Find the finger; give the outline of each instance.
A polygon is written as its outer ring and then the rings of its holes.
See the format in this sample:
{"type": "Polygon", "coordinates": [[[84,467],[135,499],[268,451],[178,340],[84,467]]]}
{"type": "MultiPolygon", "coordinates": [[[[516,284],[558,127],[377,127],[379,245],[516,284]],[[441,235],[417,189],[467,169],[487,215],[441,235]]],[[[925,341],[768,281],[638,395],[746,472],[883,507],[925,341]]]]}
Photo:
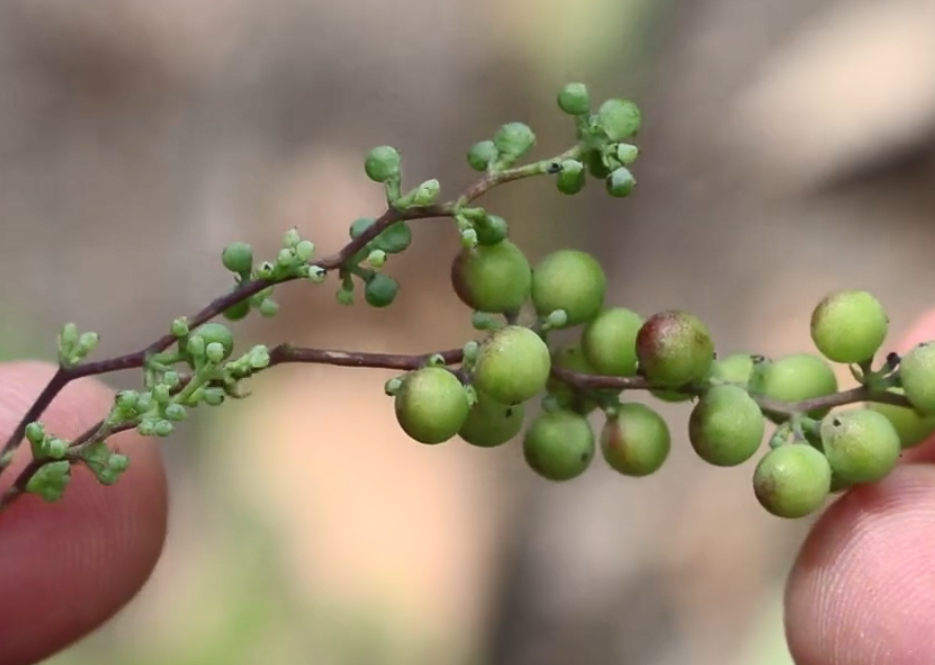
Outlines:
{"type": "MultiPolygon", "coordinates": [[[[0,665],[26,665],[43,659],[74,642],[111,617],[133,597],[150,576],[164,545],[167,522],[167,494],[165,473],[155,442],[145,440],[131,431],[114,436],[109,443],[131,458],[129,469],[113,487],[101,486],[85,466],[73,466],[72,479],[60,503],[49,503],[33,495],[22,496],[0,515],[0,665]]],[[[65,438],[74,438],[99,421],[112,405],[113,393],[95,380],[84,379],[71,383],[54,401],[42,418],[49,432],[65,438]]],[[[0,442],[5,439],[55,371],[53,367],[36,363],[0,364],[0,442]]],[[[17,452],[13,465],[0,476],[0,492],[7,488],[29,459],[29,446],[22,445],[17,452]]]]}
{"type": "MultiPolygon", "coordinates": [[[[935,662],[935,519],[935,466],[904,463],[878,484],[853,488],[832,505],[816,523],[792,570],[786,590],[786,630],[790,648],[798,665],[871,665],[895,663],[906,665],[935,662]]],[[[935,339],[935,310],[922,318],[894,350],[902,353],[924,340],[935,339]]],[[[905,453],[905,462],[935,461],[935,439],[905,453]]]]}

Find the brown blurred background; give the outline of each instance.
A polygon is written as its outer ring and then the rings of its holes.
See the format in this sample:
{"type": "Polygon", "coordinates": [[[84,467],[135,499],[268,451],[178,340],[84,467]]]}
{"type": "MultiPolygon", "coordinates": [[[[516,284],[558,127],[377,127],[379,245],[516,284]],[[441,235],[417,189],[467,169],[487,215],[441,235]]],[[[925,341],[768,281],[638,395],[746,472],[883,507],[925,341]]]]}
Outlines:
{"type": "MultiPolygon", "coordinates": [[[[137,348],[229,286],[218,255],[225,242],[247,240],[269,255],[294,223],[326,252],[339,248],[354,217],[379,214],[383,195],[362,173],[362,155],[372,145],[389,142],[404,151],[409,182],[437,176],[449,196],[471,181],[464,151],[509,119],[535,127],[543,156],[564,148],[572,133],[552,100],[562,84],[575,79],[589,84],[595,97],[631,96],[645,111],[636,196],[621,203],[593,187],[576,199],[562,198],[547,181],[514,184],[484,202],[505,217],[533,259],[563,245],[594,251],[612,275],[611,300],[646,313],[669,307],[688,308],[709,322],[722,352],[751,350],[772,354],[809,349],[807,316],[823,293],[838,287],[869,288],[890,307],[894,339],[934,300],[930,248],[935,237],[935,2],[688,0],[512,0],[379,2],[375,0],[95,0],[8,0],[0,5],[0,277],[0,356],[51,358],[54,334],[65,319],[100,332],[107,355],[137,348]]],[[[750,468],[715,470],[694,459],[683,435],[687,406],[667,406],[678,445],[662,472],[640,482],[614,475],[599,464],[577,482],[553,486],[524,469],[516,445],[493,451],[415,445],[397,430],[380,371],[282,368],[254,382],[254,398],[196,418],[165,445],[175,498],[168,549],[150,585],[117,621],[52,662],[58,665],[259,665],[264,663],[502,665],[789,665],[782,637],[781,584],[806,526],[767,517],[751,495],[750,468]]],[[[238,325],[244,340],[415,353],[460,344],[470,332],[469,314],[446,290],[446,268],[458,242],[450,222],[419,222],[412,250],[387,268],[404,286],[395,307],[383,312],[338,307],[331,287],[283,289],[281,317],[238,325]]],[[[114,386],[133,386],[133,375],[113,377],[114,386]]]]}

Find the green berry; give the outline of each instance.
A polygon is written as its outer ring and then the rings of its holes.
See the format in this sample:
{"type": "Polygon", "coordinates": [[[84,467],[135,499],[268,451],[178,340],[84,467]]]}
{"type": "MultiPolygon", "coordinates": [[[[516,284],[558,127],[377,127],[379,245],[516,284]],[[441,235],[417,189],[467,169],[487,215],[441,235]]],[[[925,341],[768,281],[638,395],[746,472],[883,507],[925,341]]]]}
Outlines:
{"type": "Polygon", "coordinates": [[[713,380],[737,385],[745,388],[753,371],[754,363],[754,358],[752,354],[746,353],[737,353],[722,358],[716,359],[712,365],[710,377],[713,380]]]}
{"type": "Polygon", "coordinates": [[[902,357],[899,367],[899,371],[902,387],[906,397],[913,407],[923,416],[935,416],[935,342],[924,342],[914,347],[902,357]]]}
{"type": "Polygon", "coordinates": [[[613,469],[624,475],[638,477],[651,475],[660,469],[668,457],[671,447],[671,435],[665,420],[653,409],[645,405],[637,403],[623,403],[613,416],[608,417],[600,435],[601,452],[604,458],[613,469]]]}
{"type": "Polygon", "coordinates": [[[261,316],[268,318],[275,316],[279,311],[280,307],[278,303],[270,298],[265,298],[258,304],[258,310],[261,316]]]}
{"type": "Polygon", "coordinates": [[[842,482],[852,484],[875,482],[886,476],[896,465],[902,449],[899,434],[886,416],[869,408],[856,408],[829,414],[821,421],[820,432],[822,448],[834,473],[842,482]]]}
{"type": "Polygon", "coordinates": [[[493,142],[499,154],[503,156],[508,156],[513,159],[518,159],[530,151],[537,141],[535,135],[529,126],[520,122],[512,122],[504,125],[499,129],[494,137],[493,142]]]}
{"type": "Polygon", "coordinates": [[[484,215],[481,219],[476,222],[474,226],[478,243],[482,245],[495,245],[507,239],[509,230],[508,224],[504,218],[496,215],[484,215]]]}
{"type": "Polygon", "coordinates": [[[480,346],[472,375],[472,383],[477,390],[504,404],[519,404],[532,398],[544,388],[549,377],[551,364],[549,348],[539,335],[525,327],[510,325],[495,332],[480,346]]]}
{"type": "Polygon", "coordinates": [[[584,158],[584,162],[589,173],[595,178],[604,180],[611,174],[612,170],[605,162],[602,152],[598,149],[592,149],[585,154],[584,158]]]}
{"type": "MultiPolygon", "coordinates": [[[[923,416],[917,413],[914,409],[881,403],[870,403],[867,407],[886,416],[899,434],[902,449],[912,448],[931,438],[935,430],[935,416],[923,416]]],[[[900,394],[904,394],[901,389],[891,389],[891,391],[900,394]]]]}
{"type": "Polygon", "coordinates": [[[25,490],[26,492],[39,495],[47,501],[54,502],[61,499],[71,479],[70,471],[71,463],[67,460],[43,464],[31,477],[27,483],[25,490]]]}
{"type": "Polygon", "coordinates": [[[439,367],[426,367],[409,373],[404,379],[402,385],[395,396],[395,413],[399,425],[408,436],[416,441],[426,444],[439,444],[455,437],[468,418],[470,407],[467,394],[464,387],[455,375],[447,369],[439,367]]]}
{"type": "Polygon", "coordinates": [[[606,276],[600,263],[591,255],[581,251],[568,249],[557,251],[547,256],[534,268],[532,276],[531,296],[537,314],[543,318],[556,310],[564,310],[568,317],[566,325],[571,326],[585,323],[596,317],[603,308],[607,285],[606,276]]]}
{"type": "Polygon", "coordinates": [[[466,421],[458,432],[458,436],[469,444],[480,447],[496,447],[506,443],[518,435],[524,423],[525,410],[523,405],[507,405],[499,403],[483,393],[478,392],[476,402],[471,409],[466,421]]]}
{"type": "Polygon", "coordinates": [[[251,245],[243,242],[236,242],[230,244],[225,247],[222,253],[222,261],[225,268],[232,272],[240,274],[248,273],[252,270],[253,264],[253,251],[251,245]]]}
{"type": "Polygon", "coordinates": [[[640,367],[647,379],[657,386],[665,388],[677,388],[706,379],[714,360],[714,345],[708,328],[698,317],[685,312],[670,310],[654,314],[642,325],[636,337],[636,352],[640,367]]]}
{"type": "Polygon", "coordinates": [[[233,305],[223,312],[223,316],[230,321],[236,321],[244,319],[250,312],[251,307],[249,299],[233,305]]]}
{"type": "Polygon", "coordinates": [[[639,155],[639,150],[637,146],[630,144],[622,143],[617,145],[616,158],[623,166],[628,166],[635,162],[639,155]]]}
{"type": "Polygon", "coordinates": [[[480,172],[486,171],[491,164],[496,161],[499,156],[499,152],[493,140],[485,140],[475,143],[470,149],[467,156],[468,165],[474,170],[480,172]]]}
{"type": "Polygon", "coordinates": [[[641,114],[637,106],[628,100],[612,99],[603,103],[598,111],[598,121],[604,132],[611,141],[622,141],[631,138],[638,132],[641,125],[641,114]]]}
{"type": "Polygon", "coordinates": [[[479,245],[473,248],[463,248],[456,256],[451,266],[450,277],[453,288],[460,300],[473,310],[494,313],[517,311],[529,297],[532,279],[530,264],[522,251],[508,239],[494,245],[479,245]]]}
{"type": "Polygon", "coordinates": [[[759,462],[754,472],[754,489],[757,500],[767,511],[776,516],[789,519],[802,518],[821,508],[831,491],[832,470],[826,457],[820,451],[805,443],[794,443],[780,446],[769,451],[759,462]]]}
{"type": "Polygon", "coordinates": [[[397,254],[406,250],[411,244],[413,236],[410,226],[404,220],[390,225],[375,238],[373,242],[373,246],[389,254],[397,254]]]}
{"type": "Polygon", "coordinates": [[[399,285],[397,281],[391,277],[382,273],[377,273],[367,282],[364,291],[364,297],[366,302],[371,306],[380,308],[390,306],[397,296],[399,289],[399,285]]]}
{"type": "MultiPolygon", "coordinates": [[[[585,415],[590,413],[599,406],[598,402],[590,396],[576,389],[561,379],[555,376],[550,376],[546,387],[548,392],[562,408],[585,415]]],[[[582,349],[581,342],[570,342],[556,348],[552,353],[551,366],[585,374],[596,374],[595,368],[590,364],[582,349]]]]}
{"type": "Polygon", "coordinates": [[[584,164],[576,160],[566,160],[561,164],[562,170],[556,175],[556,186],[559,191],[567,195],[574,195],[580,192],[586,184],[586,174],[584,164]]]}
{"type": "Polygon", "coordinates": [[[557,104],[562,111],[570,115],[584,115],[590,111],[590,98],[586,85],[579,83],[571,83],[564,86],[557,96],[557,104]]]}
{"type": "Polygon", "coordinates": [[[832,294],[823,299],[814,310],[811,317],[810,330],[813,341],[820,352],[831,361],[842,363],[859,363],[871,360],[881,347],[888,333],[888,318],[880,302],[872,295],[865,291],[847,290],[832,294]]]}
{"type": "Polygon", "coordinates": [[[634,311],[621,307],[605,309],[585,326],[581,335],[582,350],[596,373],[611,376],[627,377],[634,376],[637,370],[636,337],[644,322],[643,318],[634,311]]]}
{"type": "Polygon", "coordinates": [[[530,468],[543,478],[558,482],[570,480],[583,474],[590,465],[596,450],[595,437],[590,424],[583,416],[569,411],[560,410],[540,413],[534,420],[524,435],[523,444],[524,458],[530,468]]]}
{"type": "Polygon", "coordinates": [[[726,467],[739,465],[752,458],[761,445],[765,432],[765,420],[758,405],[743,388],[731,385],[719,385],[711,388],[704,393],[692,410],[689,421],[689,437],[691,445],[700,458],[712,465],[726,467]]]}
{"type": "Polygon", "coordinates": [[[394,178],[399,177],[401,166],[401,156],[397,149],[390,146],[379,146],[372,149],[368,154],[365,160],[365,171],[367,176],[373,181],[383,183],[394,178]]]}
{"type": "MultiPolygon", "coordinates": [[[[747,388],[752,393],[791,403],[834,394],[838,388],[838,381],[828,362],[814,354],[799,353],[785,356],[775,361],[765,361],[756,364],[747,388]]],[[[807,414],[812,418],[821,419],[830,409],[813,409],[807,414]]],[[[775,422],[785,421],[788,417],[765,410],[765,415],[775,422]]]]}
{"type": "Polygon", "coordinates": [[[629,169],[621,166],[612,171],[605,181],[605,187],[607,192],[612,196],[618,198],[623,198],[629,196],[634,190],[636,186],[636,181],[629,169]]]}
{"type": "Polygon", "coordinates": [[[375,218],[364,217],[353,220],[349,228],[349,234],[352,239],[355,239],[361,235],[376,222],[375,218]]]}
{"type": "Polygon", "coordinates": [[[221,360],[228,358],[233,351],[234,345],[234,339],[232,331],[226,326],[221,323],[204,323],[193,333],[203,340],[205,347],[213,343],[220,344],[222,351],[221,360]]]}

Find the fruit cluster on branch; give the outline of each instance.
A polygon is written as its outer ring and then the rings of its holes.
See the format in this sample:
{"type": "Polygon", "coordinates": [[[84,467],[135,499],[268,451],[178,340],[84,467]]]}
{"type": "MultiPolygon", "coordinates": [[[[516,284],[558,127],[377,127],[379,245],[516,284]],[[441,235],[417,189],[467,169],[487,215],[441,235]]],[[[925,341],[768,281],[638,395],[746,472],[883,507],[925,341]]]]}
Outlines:
{"type": "Polygon", "coordinates": [[[349,226],[349,243],[334,255],[318,258],[316,245],[296,228],[287,231],[276,257],[258,261],[250,244],[233,241],[221,251],[221,265],[232,274],[233,287],[195,314],[175,319],[160,338],[136,352],[103,360],[88,360],[100,339],[67,323],[59,336],[59,369],[0,450],[0,474],[8,472],[22,440],[28,443],[30,458],[0,498],[0,510],[28,492],[56,502],[65,493],[74,465],[85,465],[104,486],[117,482],[131,461],[107,442],[116,433],[134,428],[145,437],[165,437],[196,408],[243,398],[243,385],[253,375],[285,362],[394,369],[402,373],[385,383],[400,427],[413,440],[430,446],[454,440],[489,449],[517,441],[530,470],[547,480],[568,481],[584,474],[597,457],[624,476],[641,477],[656,473],[672,453],[671,425],[652,407],[631,397],[638,391],[665,402],[692,402],[685,427],[690,445],[699,458],[718,467],[735,467],[756,458],[751,480],[756,499],[769,513],[789,519],[817,511],[831,493],[883,478],[894,468],[903,449],[919,444],[935,431],[935,343],[919,344],[903,356],[878,357],[890,325],[883,307],[869,292],[851,289],[829,295],[816,306],[809,324],[816,351],[771,358],[761,353],[720,354],[707,325],[692,313],[665,309],[646,316],[607,299],[607,279],[601,264],[588,253],[572,248],[556,250],[534,265],[511,239],[509,222],[476,203],[489,190],[523,178],[550,177],[559,193],[574,196],[595,180],[613,197],[628,198],[637,186],[631,170],[640,153],[632,141],[641,127],[641,113],[632,101],[611,98],[594,109],[586,86],[573,82],[557,94],[557,106],[573,120],[574,144],[556,157],[520,164],[537,142],[532,129],[522,122],[509,122],[468,150],[467,163],[482,176],[460,196],[439,204],[440,184],[435,179],[404,189],[401,152],[391,146],[374,147],[363,160],[366,177],[384,186],[387,208],[380,217],[355,219],[349,226]],[[463,246],[451,262],[451,291],[470,311],[477,335],[460,348],[417,355],[393,355],[260,344],[237,355],[233,323],[252,314],[274,317],[280,308],[273,296],[277,285],[300,280],[320,285],[336,277],[338,301],[351,306],[360,297],[373,308],[391,306],[401,286],[386,270],[392,256],[407,251],[412,239],[411,220],[453,218],[463,246]],[[74,440],[61,439],[43,425],[42,414],[59,392],[74,379],[128,369],[141,369],[141,388],[121,391],[99,423],[74,440]],[[831,363],[848,364],[857,386],[841,391],[831,363]],[[556,342],[554,332],[577,331],[571,341],[556,342]]]}

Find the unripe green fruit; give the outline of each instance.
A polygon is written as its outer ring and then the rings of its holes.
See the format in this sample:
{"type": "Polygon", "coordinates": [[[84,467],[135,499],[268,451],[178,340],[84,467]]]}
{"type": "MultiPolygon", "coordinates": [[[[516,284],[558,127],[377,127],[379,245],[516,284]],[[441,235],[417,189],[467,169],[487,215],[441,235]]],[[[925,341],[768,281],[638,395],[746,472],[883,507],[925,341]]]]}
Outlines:
{"type": "Polygon", "coordinates": [[[463,248],[456,256],[451,266],[450,277],[453,288],[460,300],[474,310],[493,313],[517,311],[529,297],[532,280],[531,267],[523,252],[508,239],[494,245],[479,245],[473,248],[463,248]]]}
{"type": "Polygon", "coordinates": [[[758,405],[743,388],[726,384],[713,387],[706,391],[694,407],[689,419],[689,437],[692,447],[701,459],[715,466],[727,467],[741,464],[752,458],[761,445],[765,432],[765,419],[758,405]]]}
{"type": "Polygon", "coordinates": [[[832,471],[828,460],[820,451],[805,443],[794,443],[780,446],[769,451],[760,461],[755,469],[753,482],[755,495],[758,501],[767,511],[776,516],[789,519],[802,518],[820,509],[829,495],[831,488],[832,471]]]}
{"type": "Polygon", "coordinates": [[[584,162],[588,172],[592,177],[603,180],[607,178],[613,170],[605,164],[602,153],[599,149],[592,149],[585,154],[584,158],[584,162]]]}
{"type": "Polygon", "coordinates": [[[470,149],[467,156],[468,165],[474,170],[479,172],[483,172],[499,157],[499,152],[493,140],[485,140],[475,143],[470,149]]]}
{"type": "Polygon", "coordinates": [[[706,379],[714,360],[714,345],[708,328],[697,316],[684,312],[671,310],[655,314],[645,321],[636,336],[636,352],[641,370],[650,382],[660,387],[677,388],[706,379]]]}
{"type": "Polygon", "coordinates": [[[399,285],[396,280],[382,273],[377,273],[367,282],[364,291],[364,296],[367,303],[372,306],[380,308],[390,306],[397,296],[399,289],[399,285]]]}
{"type": "Polygon", "coordinates": [[[406,250],[411,244],[413,236],[411,229],[406,221],[400,221],[390,225],[375,238],[372,242],[374,248],[382,250],[388,254],[397,254],[406,250]]]}
{"type": "Polygon", "coordinates": [[[637,106],[628,100],[618,99],[610,99],[603,103],[598,111],[598,120],[607,137],[612,141],[621,141],[631,138],[639,131],[641,124],[641,114],[637,106]]]}
{"type": "Polygon", "coordinates": [[[214,343],[220,344],[223,350],[222,360],[228,358],[233,351],[234,345],[234,337],[232,331],[226,326],[219,323],[210,322],[204,324],[194,331],[193,335],[200,336],[204,341],[205,346],[214,343]]]}
{"type": "Polygon", "coordinates": [[[584,165],[580,161],[574,160],[567,160],[562,163],[562,169],[556,177],[556,186],[559,191],[567,195],[575,195],[581,191],[585,185],[586,181],[586,174],[584,165]]]}
{"type": "Polygon", "coordinates": [[[607,192],[612,196],[618,198],[623,198],[629,196],[634,190],[636,186],[636,180],[630,171],[625,167],[619,167],[611,172],[605,181],[605,187],[607,192]]]}
{"type": "MultiPolygon", "coordinates": [[[[899,435],[901,443],[903,449],[911,448],[920,444],[932,437],[935,432],[935,416],[922,416],[912,409],[888,404],[876,403],[869,403],[867,407],[882,414],[889,419],[899,435]]],[[[904,394],[901,389],[891,389],[892,392],[904,394]]]]}
{"type": "Polygon", "coordinates": [[[482,220],[475,222],[474,229],[477,235],[477,240],[480,245],[495,245],[507,239],[509,230],[508,224],[504,218],[496,215],[485,215],[482,220]]]}
{"type": "Polygon", "coordinates": [[[244,300],[232,306],[223,312],[223,317],[231,321],[236,321],[241,320],[249,314],[251,308],[249,298],[248,300],[244,300]]]}
{"type": "Polygon", "coordinates": [[[470,407],[468,397],[463,385],[453,373],[442,367],[425,367],[410,373],[403,379],[403,383],[395,396],[395,413],[399,425],[408,436],[416,441],[426,444],[437,444],[447,441],[456,436],[468,418],[470,407]]]}
{"type": "Polygon", "coordinates": [[[539,335],[527,328],[520,326],[506,326],[492,334],[480,347],[472,374],[472,383],[479,392],[485,393],[498,402],[510,405],[522,403],[532,398],[545,387],[551,368],[551,362],[549,348],[539,335]]]}
{"type": "Polygon", "coordinates": [[[847,290],[832,294],[823,299],[814,310],[811,317],[810,330],[813,341],[820,352],[830,360],[841,363],[858,363],[871,360],[881,347],[888,332],[888,318],[880,302],[872,295],[865,291],[847,290]]]}
{"type": "Polygon", "coordinates": [[[737,385],[744,387],[747,385],[753,370],[754,364],[753,355],[746,353],[737,353],[715,360],[712,366],[711,371],[710,378],[714,380],[737,385]]]}
{"type": "Polygon", "coordinates": [[[923,416],[930,416],[935,415],[935,343],[925,342],[914,347],[902,357],[899,368],[902,387],[906,397],[915,409],[923,416]]]}
{"type": "Polygon", "coordinates": [[[675,390],[652,389],[649,391],[652,396],[661,401],[669,403],[683,403],[691,400],[695,396],[690,392],[679,392],[675,390]]]}
{"type": "MultiPolygon", "coordinates": [[[[838,386],[837,379],[828,362],[818,355],[800,353],[785,356],[775,361],[766,361],[756,366],[749,382],[748,390],[752,393],[791,403],[824,396],[836,393],[838,386]]],[[[825,408],[809,411],[808,416],[819,420],[831,409],[825,408]]],[[[787,420],[786,416],[765,411],[765,415],[775,422],[787,420]]]]}
{"type": "Polygon", "coordinates": [[[242,242],[235,242],[226,246],[222,253],[222,262],[225,268],[230,271],[238,274],[249,273],[252,269],[254,257],[252,248],[249,244],[242,242]]]}
{"type": "Polygon", "coordinates": [[[365,160],[365,170],[367,177],[374,181],[382,183],[400,176],[401,156],[397,149],[390,146],[379,146],[372,149],[368,154],[365,160]]]}
{"type": "Polygon", "coordinates": [[[524,459],[532,470],[544,478],[557,482],[570,480],[583,474],[590,465],[596,450],[594,434],[589,422],[581,415],[563,410],[538,414],[524,435],[523,444],[524,459]]]}
{"type": "Polygon", "coordinates": [[[645,405],[638,403],[622,403],[614,415],[608,417],[600,435],[601,452],[606,462],[615,470],[624,475],[636,477],[647,476],[659,470],[667,459],[671,449],[671,436],[667,423],[657,412],[645,405]]]}
{"type": "Polygon", "coordinates": [[[607,284],[606,276],[600,263],[591,255],[577,250],[559,250],[547,256],[534,268],[532,276],[531,295],[536,312],[540,316],[547,316],[555,310],[564,310],[568,316],[565,328],[585,323],[596,317],[603,307],[607,284]]]}
{"type": "Polygon", "coordinates": [[[821,422],[820,433],[823,451],[836,477],[842,482],[853,484],[875,482],[886,476],[896,466],[901,450],[899,435],[889,420],[882,413],[866,408],[856,408],[827,415],[821,422]]]}
{"type": "MultiPolygon", "coordinates": [[[[579,391],[558,377],[550,376],[547,382],[547,392],[564,408],[586,416],[599,406],[598,402],[579,391]]],[[[585,374],[596,374],[595,369],[588,361],[582,350],[581,342],[569,342],[555,349],[552,353],[552,367],[560,368],[585,374]]]]}
{"type": "Polygon", "coordinates": [[[477,401],[471,409],[466,421],[458,432],[459,437],[469,444],[480,447],[496,447],[504,444],[518,435],[523,426],[525,413],[524,405],[504,405],[494,400],[485,394],[477,392],[477,401]]]}
{"type": "Polygon", "coordinates": [[[522,157],[535,145],[536,139],[535,135],[529,126],[520,122],[512,122],[504,125],[499,129],[494,137],[493,142],[499,153],[514,158],[522,157]]]}
{"type": "Polygon", "coordinates": [[[581,336],[581,346],[585,356],[596,373],[609,376],[629,377],[635,375],[637,370],[636,337],[645,320],[637,313],[622,306],[603,310],[583,328],[581,336]]]}
{"type": "Polygon", "coordinates": [[[580,83],[570,83],[563,87],[557,97],[557,104],[562,111],[570,115],[582,115],[590,112],[590,97],[587,89],[585,85],[580,83]]]}

